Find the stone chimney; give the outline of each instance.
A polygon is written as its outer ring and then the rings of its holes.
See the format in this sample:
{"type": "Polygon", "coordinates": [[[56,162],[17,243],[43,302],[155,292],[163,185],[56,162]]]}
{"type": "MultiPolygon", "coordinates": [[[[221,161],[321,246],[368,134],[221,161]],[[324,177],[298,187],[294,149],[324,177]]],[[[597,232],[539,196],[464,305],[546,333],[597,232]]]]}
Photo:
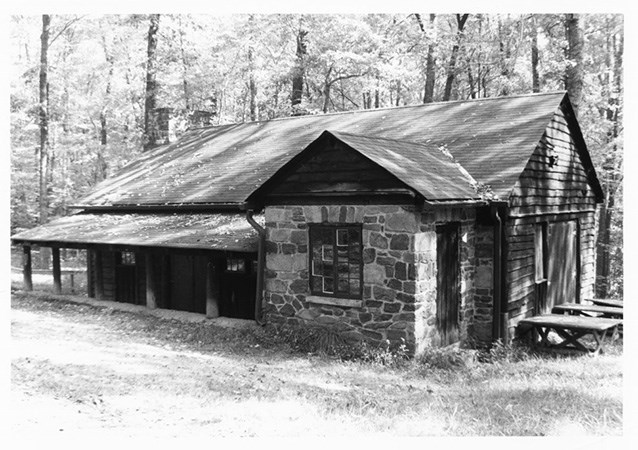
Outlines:
{"type": "Polygon", "coordinates": [[[149,148],[152,148],[173,142],[182,134],[187,130],[191,128],[197,128],[212,125],[212,118],[216,115],[215,112],[202,110],[180,110],[168,107],[163,107],[154,109],[152,116],[152,131],[150,137],[149,148]]]}

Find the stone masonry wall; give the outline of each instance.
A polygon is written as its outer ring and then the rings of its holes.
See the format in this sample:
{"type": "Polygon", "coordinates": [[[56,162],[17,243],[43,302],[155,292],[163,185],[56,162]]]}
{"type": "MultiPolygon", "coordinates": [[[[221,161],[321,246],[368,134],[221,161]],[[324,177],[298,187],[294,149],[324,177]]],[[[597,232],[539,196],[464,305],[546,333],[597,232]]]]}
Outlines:
{"type": "Polygon", "coordinates": [[[474,340],[474,324],[476,288],[475,283],[477,261],[475,249],[476,241],[476,219],[475,210],[464,208],[444,208],[446,209],[426,210],[421,213],[420,232],[432,236],[433,242],[430,246],[434,263],[432,272],[426,266],[419,272],[420,278],[419,286],[433,286],[433,290],[420,292],[416,302],[416,331],[417,353],[430,346],[439,346],[441,341],[436,325],[436,226],[451,222],[459,222],[460,226],[459,235],[460,295],[459,315],[460,319],[460,341],[464,344],[474,340]]]}
{"type": "Polygon", "coordinates": [[[459,257],[461,281],[461,339],[465,340],[472,335],[477,291],[474,282],[477,260],[474,248],[476,241],[475,211],[458,208],[425,212],[416,211],[414,207],[362,205],[332,206],[268,206],[265,212],[267,235],[266,278],[264,295],[266,320],[271,324],[318,325],[334,328],[351,341],[365,339],[377,343],[388,341],[395,346],[404,342],[411,352],[418,354],[428,347],[438,345],[439,341],[436,325],[436,224],[457,220],[461,225],[459,257]],[[340,306],[323,303],[322,297],[310,296],[308,273],[308,225],[312,223],[335,224],[362,224],[363,264],[363,295],[361,306],[340,306]]]}
{"type": "Polygon", "coordinates": [[[493,226],[478,226],[476,234],[475,257],[476,255],[476,271],[474,281],[475,292],[474,299],[474,314],[471,333],[477,344],[484,345],[491,343],[492,335],[493,309],[493,278],[494,262],[493,253],[494,251],[493,226]]]}
{"type": "MultiPolygon", "coordinates": [[[[358,205],[354,206],[272,206],[266,208],[267,246],[265,296],[265,310],[267,322],[278,324],[300,324],[308,322],[334,328],[351,340],[367,339],[377,343],[388,341],[393,344],[405,343],[410,350],[414,351],[415,298],[417,291],[417,265],[415,247],[419,249],[420,265],[428,266],[431,273],[436,263],[435,249],[430,248],[437,240],[428,232],[420,233],[419,213],[412,208],[393,206],[358,205]],[[342,223],[362,224],[363,264],[363,298],[361,307],[347,307],[313,302],[309,301],[308,262],[308,223],[342,223]]],[[[428,282],[421,280],[418,293],[433,292],[437,286],[427,286],[428,282]]]]}

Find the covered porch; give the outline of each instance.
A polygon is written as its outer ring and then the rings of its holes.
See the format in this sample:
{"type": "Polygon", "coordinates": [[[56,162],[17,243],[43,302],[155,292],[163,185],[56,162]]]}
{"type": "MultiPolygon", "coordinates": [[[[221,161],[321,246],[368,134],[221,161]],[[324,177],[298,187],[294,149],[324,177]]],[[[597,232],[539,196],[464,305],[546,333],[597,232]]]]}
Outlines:
{"type": "MultiPolygon", "coordinates": [[[[100,300],[112,300],[154,308],[170,309],[204,314],[209,318],[222,317],[254,319],[257,287],[259,235],[242,213],[137,213],[133,214],[111,213],[81,213],[62,218],[40,227],[20,233],[12,237],[13,243],[22,246],[22,273],[24,290],[33,290],[33,267],[32,248],[51,248],[53,288],[54,293],[62,293],[61,249],[86,249],[87,296],[100,300]]],[[[257,221],[263,221],[263,217],[256,217],[257,221]]]]}

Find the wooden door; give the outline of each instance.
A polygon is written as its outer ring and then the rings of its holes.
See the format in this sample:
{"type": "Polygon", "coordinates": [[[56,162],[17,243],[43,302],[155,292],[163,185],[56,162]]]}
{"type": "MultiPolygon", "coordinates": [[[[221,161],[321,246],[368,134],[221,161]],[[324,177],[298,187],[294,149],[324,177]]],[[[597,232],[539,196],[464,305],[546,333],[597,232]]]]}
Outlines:
{"type": "Polygon", "coordinates": [[[227,261],[227,267],[222,276],[221,289],[220,315],[231,318],[254,319],[256,279],[256,263],[246,258],[229,258],[227,261]]]}
{"type": "Polygon", "coordinates": [[[576,220],[548,223],[547,248],[548,252],[547,269],[548,280],[545,307],[544,313],[550,313],[553,306],[565,303],[579,301],[579,245],[578,226],[576,220]]]}
{"type": "Polygon", "coordinates": [[[206,295],[205,291],[206,287],[206,266],[207,260],[205,256],[195,255],[188,255],[172,254],[170,264],[171,281],[170,290],[170,309],[200,313],[205,313],[206,295]]]}
{"type": "Polygon", "coordinates": [[[436,230],[437,236],[437,298],[436,302],[437,310],[437,326],[441,340],[441,345],[449,345],[459,340],[459,306],[460,294],[459,261],[459,223],[454,223],[438,226],[436,230]]]}
{"type": "Polygon", "coordinates": [[[138,282],[136,262],[132,253],[128,252],[118,252],[115,257],[115,301],[124,302],[134,304],[138,304],[138,282]]]}

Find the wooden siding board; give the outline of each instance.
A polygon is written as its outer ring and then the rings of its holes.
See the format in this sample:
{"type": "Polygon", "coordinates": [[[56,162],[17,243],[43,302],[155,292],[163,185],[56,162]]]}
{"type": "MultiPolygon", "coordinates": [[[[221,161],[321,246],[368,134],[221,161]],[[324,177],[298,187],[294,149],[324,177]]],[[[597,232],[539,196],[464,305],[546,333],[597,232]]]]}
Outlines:
{"type": "Polygon", "coordinates": [[[433,147],[414,143],[381,138],[374,138],[348,133],[332,131],[325,131],[297,156],[287,163],[254,194],[257,200],[273,196],[311,194],[320,192],[379,193],[401,190],[409,194],[417,193],[429,200],[437,200],[480,199],[473,186],[474,180],[461,170],[453,159],[433,147]]]}

